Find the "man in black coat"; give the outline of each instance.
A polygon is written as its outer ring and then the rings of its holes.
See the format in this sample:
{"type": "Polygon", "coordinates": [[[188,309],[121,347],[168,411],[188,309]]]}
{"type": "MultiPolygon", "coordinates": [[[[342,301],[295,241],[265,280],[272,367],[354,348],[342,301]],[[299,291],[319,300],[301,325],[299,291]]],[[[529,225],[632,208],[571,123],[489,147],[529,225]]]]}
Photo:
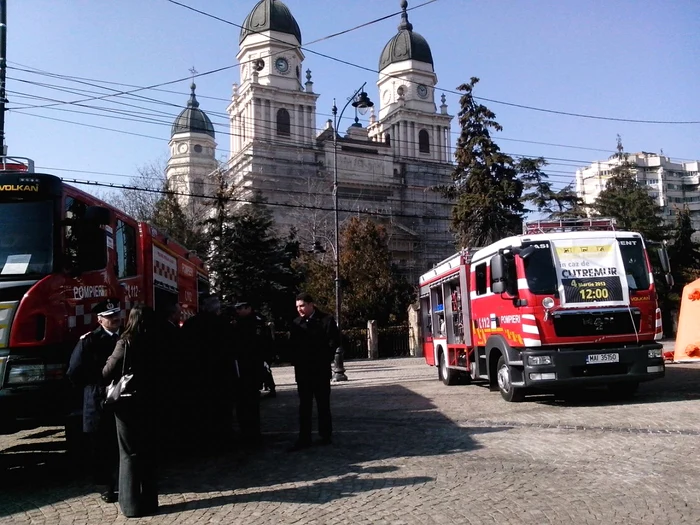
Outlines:
{"type": "Polygon", "coordinates": [[[340,342],[339,330],[334,318],[316,308],[311,294],[302,293],[297,296],[296,305],[299,316],[292,323],[290,334],[291,359],[295,369],[295,377],[300,402],[299,409],[300,432],[298,440],[290,450],[298,450],[311,446],[313,400],[316,399],[318,414],[318,428],[322,444],[332,444],[332,426],[330,406],[330,383],[332,375],[331,365],[340,342]]]}
{"type": "Polygon", "coordinates": [[[187,355],[191,356],[187,363],[187,373],[189,396],[186,401],[185,410],[184,432],[191,434],[185,438],[192,441],[196,451],[203,452],[226,448],[233,429],[234,388],[235,374],[233,350],[236,343],[232,337],[232,327],[221,314],[221,303],[218,295],[205,296],[201,301],[199,313],[187,320],[182,328],[183,339],[187,355]]]}
{"type": "Polygon", "coordinates": [[[236,392],[236,411],[244,445],[253,446],[260,443],[260,408],[259,389],[263,377],[264,355],[268,354],[271,343],[268,336],[269,332],[264,318],[255,312],[249,301],[240,297],[235,305],[236,315],[234,322],[233,338],[236,343],[236,349],[235,353],[238,376],[236,392]]]}
{"type": "Polygon", "coordinates": [[[73,351],[67,372],[68,377],[74,385],[83,389],[82,417],[83,421],[83,432],[87,435],[90,448],[91,469],[94,483],[100,487],[103,501],[116,502],[116,473],[118,462],[118,449],[114,414],[108,409],[102,408],[105,397],[105,382],[102,376],[102,369],[113,351],[118,340],[121,322],[119,299],[111,298],[101,301],[91,310],[97,315],[98,327],[82,336],[73,351]]]}

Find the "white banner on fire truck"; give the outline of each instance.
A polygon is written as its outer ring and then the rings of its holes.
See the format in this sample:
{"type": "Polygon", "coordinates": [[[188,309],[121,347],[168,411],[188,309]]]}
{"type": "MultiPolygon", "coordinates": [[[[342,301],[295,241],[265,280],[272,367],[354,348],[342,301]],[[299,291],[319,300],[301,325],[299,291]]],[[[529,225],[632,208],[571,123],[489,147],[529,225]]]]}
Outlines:
{"type": "Polygon", "coordinates": [[[155,285],[172,291],[177,291],[177,260],[171,255],[153,245],[153,276],[155,285]]]}
{"type": "Polygon", "coordinates": [[[563,239],[551,240],[559,288],[561,305],[570,307],[597,306],[623,306],[629,304],[629,289],[617,240],[613,238],[599,238],[595,239],[563,239]]]}

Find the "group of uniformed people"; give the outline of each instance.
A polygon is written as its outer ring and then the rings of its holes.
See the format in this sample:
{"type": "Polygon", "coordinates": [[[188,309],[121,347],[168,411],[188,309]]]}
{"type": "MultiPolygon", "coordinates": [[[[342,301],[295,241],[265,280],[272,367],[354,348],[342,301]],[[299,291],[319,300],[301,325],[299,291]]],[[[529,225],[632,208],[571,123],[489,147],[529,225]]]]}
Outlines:
{"type": "MultiPolygon", "coordinates": [[[[89,445],[91,468],[95,484],[99,486],[102,499],[107,502],[119,501],[123,513],[128,516],[152,515],[157,509],[157,493],[155,487],[155,451],[168,444],[179,452],[202,453],[230,448],[237,438],[234,431],[234,413],[238,423],[240,444],[246,448],[261,445],[260,412],[261,389],[274,398],[276,390],[270,367],[275,355],[273,332],[268,324],[247,299],[241,298],[226,312],[217,296],[207,296],[200,301],[200,312],[180,325],[180,310],[177,302],[161,307],[157,318],[153,309],[140,305],[132,307],[124,330],[119,300],[110,299],[100,302],[93,310],[97,317],[98,326],[80,339],[72,354],[67,374],[74,385],[82,388],[82,423],[89,445]],[[105,406],[105,388],[110,380],[117,380],[125,370],[130,370],[138,380],[133,400],[105,406]]],[[[318,310],[309,294],[299,294],[296,303],[298,317],[290,327],[290,360],[294,366],[299,398],[300,437],[290,450],[297,450],[311,446],[311,420],[313,400],[318,404],[320,444],[330,444],[332,439],[330,400],[331,363],[339,343],[338,329],[333,317],[318,310]]]]}

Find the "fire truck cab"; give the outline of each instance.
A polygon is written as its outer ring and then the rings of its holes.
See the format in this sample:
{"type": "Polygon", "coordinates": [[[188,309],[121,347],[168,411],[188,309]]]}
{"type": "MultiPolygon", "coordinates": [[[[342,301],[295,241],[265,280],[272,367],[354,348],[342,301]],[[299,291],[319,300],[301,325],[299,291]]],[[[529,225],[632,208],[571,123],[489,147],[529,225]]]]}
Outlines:
{"type": "Polygon", "coordinates": [[[64,375],[70,355],[79,337],[98,326],[91,308],[107,297],[118,297],[122,305],[121,315],[125,320],[131,305],[139,301],[156,309],[166,301],[180,303],[184,318],[197,312],[199,295],[208,291],[208,276],[202,261],[194,254],[146,223],[139,223],[121,211],[51,175],[33,173],[31,163],[2,162],[9,171],[0,172],[0,426],[7,431],[16,427],[17,421],[63,424],[73,391],[64,375]]]}
{"type": "MultiPolygon", "coordinates": [[[[438,376],[446,384],[454,384],[460,379],[486,382],[508,401],[520,401],[528,393],[549,392],[564,388],[604,385],[621,394],[633,393],[640,382],[662,377],[665,372],[661,345],[656,341],[662,337],[661,318],[647,246],[639,233],[616,230],[613,219],[579,219],[526,222],[523,235],[509,237],[477,250],[465,250],[441,262],[420,278],[420,327],[424,354],[427,364],[438,367],[438,376]]],[[[664,246],[659,245],[657,254],[665,273],[670,270],[664,246]]]]}

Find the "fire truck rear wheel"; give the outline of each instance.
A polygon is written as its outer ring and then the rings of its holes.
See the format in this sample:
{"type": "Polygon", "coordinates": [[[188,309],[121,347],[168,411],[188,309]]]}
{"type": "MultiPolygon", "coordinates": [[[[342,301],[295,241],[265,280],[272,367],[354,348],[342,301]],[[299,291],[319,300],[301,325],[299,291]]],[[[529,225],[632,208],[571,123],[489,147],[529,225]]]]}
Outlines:
{"type": "Polygon", "coordinates": [[[439,377],[445,385],[450,386],[456,384],[458,379],[458,373],[455,371],[447,367],[447,363],[445,355],[442,350],[439,355],[439,377]]]}
{"type": "Polygon", "coordinates": [[[519,402],[523,400],[524,396],[522,389],[515,388],[512,384],[510,367],[506,362],[504,357],[500,356],[497,366],[497,379],[499,390],[503,399],[509,402],[519,402]]]}

